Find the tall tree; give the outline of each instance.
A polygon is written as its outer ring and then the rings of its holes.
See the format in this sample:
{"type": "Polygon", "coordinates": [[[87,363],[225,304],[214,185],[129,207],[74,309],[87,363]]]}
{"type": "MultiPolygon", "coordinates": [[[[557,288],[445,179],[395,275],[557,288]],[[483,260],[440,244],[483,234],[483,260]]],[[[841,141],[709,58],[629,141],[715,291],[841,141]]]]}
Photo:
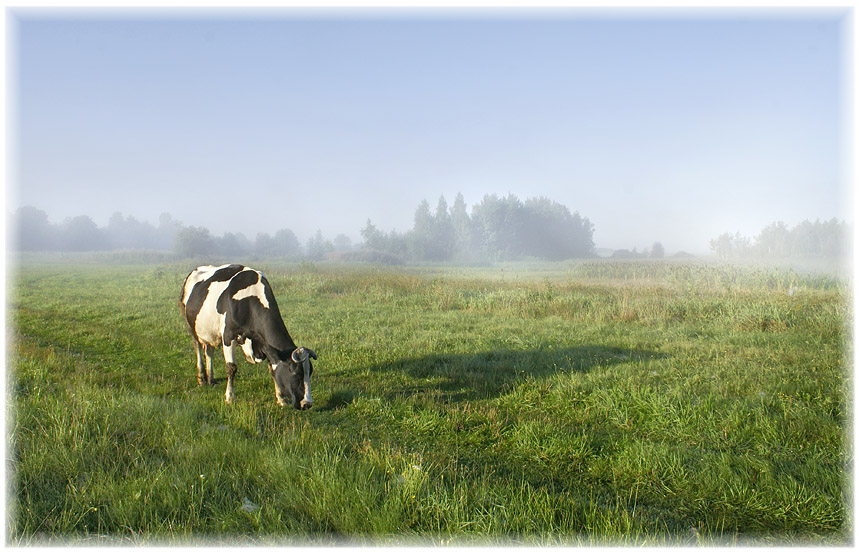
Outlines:
{"type": "Polygon", "coordinates": [[[19,250],[28,251],[51,250],[57,248],[59,239],[58,229],[49,222],[47,213],[32,206],[25,206],[19,208],[12,216],[8,222],[9,234],[13,241],[10,245],[19,250]]]}
{"type": "Polygon", "coordinates": [[[215,254],[216,247],[215,240],[207,228],[191,226],[182,228],[177,232],[175,244],[175,253],[181,257],[205,256],[215,254]]]}
{"type": "Polygon", "coordinates": [[[275,255],[285,257],[298,257],[301,253],[301,245],[297,237],[291,229],[281,229],[273,236],[273,251],[275,255]]]}
{"type": "Polygon", "coordinates": [[[453,256],[456,245],[456,234],[446,200],[442,194],[439,199],[433,221],[431,236],[432,236],[432,246],[430,252],[430,260],[444,261],[449,259],[453,256]]]}
{"type": "Polygon", "coordinates": [[[790,232],[784,222],[779,221],[769,225],[764,228],[757,237],[754,247],[755,252],[762,257],[771,258],[782,258],[790,255],[790,232]]]}
{"type": "Polygon", "coordinates": [[[306,257],[312,260],[323,260],[327,254],[335,250],[331,242],[324,238],[321,230],[318,230],[308,241],[306,245],[306,257]]]}
{"type": "Polygon", "coordinates": [[[500,198],[495,194],[487,194],[480,203],[476,204],[472,210],[472,218],[480,228],[481,246],[485,253],[491,258],[498,260],[517,258],[522,255],[523,248],[521,243],[523,218],[521,212],[523,208],[521,201],[511,194],[504,198],[500,198]]]}
{"type": "Polygon", "coordinates": [[[109,248],[108,240],[106,234],[95,223],[89,216],[81,215],[66,220],[63,224],[61,230],[61,244],[63,249],[69,251],[91,251],[104,250],[109,248]]]}

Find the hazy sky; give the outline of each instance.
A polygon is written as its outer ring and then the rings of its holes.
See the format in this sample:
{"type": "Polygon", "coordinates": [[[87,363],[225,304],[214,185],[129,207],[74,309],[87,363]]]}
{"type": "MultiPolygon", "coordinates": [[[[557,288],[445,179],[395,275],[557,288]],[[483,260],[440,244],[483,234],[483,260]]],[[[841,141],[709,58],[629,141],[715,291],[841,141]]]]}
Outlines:
{"type": "Polygon", "coordinates": [[[427,198],[433,210],[442,193],[450,205],[459,190],[470,207],[488,193],[549,197],[592,220],[597,247],[642,249],[660,240],[668,251],[707,252],[709,240],[726,231],[753,236],[768,222],[837,217],[852,221],[849,199],[847,94],[849,13],[844,10],[589,11],[584,9],[492,11],[293,10],[75,11],[13,9],[9,17],[15,24],[8,39],[13,72],[9,81],[14,145],[7,211],[29,204],[45,210],[53,222],[84,213],[103,226],[115,210],[156,224],[162,211],[187,224],[207,226],[216,236],[228,231],[255,235],[289,227],[303,240],[320,228],[329,239],[342,232],[356,240],[368,217],[381,229],[409,230],[417,203],[427,198]]]}

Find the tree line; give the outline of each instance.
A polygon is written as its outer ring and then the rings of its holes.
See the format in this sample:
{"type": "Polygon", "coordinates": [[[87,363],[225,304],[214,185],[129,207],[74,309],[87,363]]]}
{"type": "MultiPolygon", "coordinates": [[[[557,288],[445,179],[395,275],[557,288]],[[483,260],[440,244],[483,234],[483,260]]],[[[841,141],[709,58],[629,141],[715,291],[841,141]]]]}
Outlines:
{"type": "Polygon", "coordinates": [[[848,253],[852,231],[851,227],[845,222],[834,219],[812,222],[805,220],[791,228],[781,221],[769,224],[753,239],[737,233],[725,233],[710,241],[710,249],[716,257],[727,259],[764,259],[768,260],[787,259],[837,259],[848,253]]]}
{"type": "Polygon", "coordinates": [[[320,230],[303,245],[291,230],[285,229],[273,234],[259,233],[253,241],[241,233],[227,233],[216,237],[207,228],[184,225],[166,213],[160,215],[157,226],[117,212],[111,216],[106,226],[100,228],[89,216],[83,215],[69,218],[59,224],[51,223],[44,211],[31,206],[18,208],[7,220],[10,237],[10,248],[20,251],[61,251],[78,252],[132,250],[170,251],[179,257],[204,256],[243,256],[276,257],[317,260],[334,251],[346,251],[352,249],[351,239],[344,235],[339,235],[332,241],[323,237],[320,230]]]}
{"type": "Polygon", "coordinates": [[[291,229],[282,229],[273,234],[258,233],[253,241],[241,233],[227,233],[216,237],[205,227],[185,226],[167,213],[160,215],[157,226],[117,212],[112,215],[104,228],[85,215],[70,218],[59,224],[52,224],[44,211],[28,206],[18,209],[8,220],[13,249],[24,251],[71,251],[148,250],[171,251],[180,257],[201,256],[241,257],[246,256],[318,260],[334,256],[346,261],[352,260],[388,264],[419,262],[506,260],[532,258],[553,260],[593,256],[593,226],[588,219],[547,198],[530,198],[523,202],[511,194],[505,197],[487,195],[469,211],[460,192],[450,208],[442,195],[433,213],[425,199],[415,209],[413,228],[405,232],[379,230],[369,219],[361,232],[363,243],[355,245],[348,236],[341,234],[329,241],[319,230],[302,244],[291,229]]]}
{"type": "MultiPolygon", "coordinates": [[[[532,198],[522,201],[514,195],[487,195],[469,210],[460,192],[450,207],[442,195],[433,211],[425,199],[416,207],[412,228],[404,232],[380,230],[369,218],[361,231],[362,243],[354,244],[348,236],[341,234],[330,240],[319,230],[302,244],[291,229],[281,229],[273,234],[258,233],[253,240],[240,233],[228,232],[216,237],[207,228],[184,225],[165,212],[159,216],[157,225],[115,212],[104,227],[99,227],[89,216],[83,215],[69,218],[58,224],[50,223],[47,213],[32,206],[22,207],[7,217],[9,248],[20,251],[81,251],[140,250],[168,251],[182,258],[196,256],[279,258],[298,260],[320,260],[331,257],[344,261],[361,261],[379,264],[401,264],[407,262],[476,262],[526,259],[559,260],[594,256],[593,226],[587,218],[548,198],[532,198]]],[[[790,229],[784,222],[769,223],[754,239],[735,233],[725,233],[710,241],[710,249],[716,257],[726,259],[767,259],[840,258],[849,251],[852,227],[834,218],[826,221],[804,221],[790,229]]],[[[657,241],[650,251],[620,250],[614,252],[614,258],[663,258],[665,249],[657,241]]]]}
{"type": "Polygon", "coordinates": [[[361,232],[366,252],[375,252],[392,258],[413,261],[492,261],[531,258],[553,260],[594,256],[593,226],[589,220],[561,204],[544,197],[530,198],[523,202],[512,193],[503,198],[490,193],[468,211],[463,195],[459,192],[449,208],[445,196],[440,197],[433,213],[426,199],[415,210],[413,228],[403,233],[381,231],[369,219],[361,232]]]}

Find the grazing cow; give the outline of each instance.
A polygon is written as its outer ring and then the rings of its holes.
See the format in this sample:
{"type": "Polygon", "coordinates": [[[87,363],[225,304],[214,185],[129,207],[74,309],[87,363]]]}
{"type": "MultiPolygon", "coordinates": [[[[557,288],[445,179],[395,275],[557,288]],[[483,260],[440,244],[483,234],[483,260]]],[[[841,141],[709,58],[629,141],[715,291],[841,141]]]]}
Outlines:
{"type": "Polygon", "coordinates": [[[238,264],[218,266],[200,266],[185,278],[179,303],[188,330],[193,338],[197,359],[197,379],[199,386],[206,382],[214,386],[212,362],[214,351],[222,346],[226,363],[227,383],[225,397],[226,403],[231,403],[234,395],[234,379],[237,369],[235,354],[236,344],[240,346],[249,363],[258,363],[267,359],[275,387],[277,403],[282,406],[290,402],[298,410],[309,409],[313,403],[310,387],[310,378],[313,369],[310,359],[317,359],[316,352],[295,345],[284,324],[269,283],[261,272],[238,264]],[[201,347],[206,359],[205,372],[202,365],[201,347]]]}

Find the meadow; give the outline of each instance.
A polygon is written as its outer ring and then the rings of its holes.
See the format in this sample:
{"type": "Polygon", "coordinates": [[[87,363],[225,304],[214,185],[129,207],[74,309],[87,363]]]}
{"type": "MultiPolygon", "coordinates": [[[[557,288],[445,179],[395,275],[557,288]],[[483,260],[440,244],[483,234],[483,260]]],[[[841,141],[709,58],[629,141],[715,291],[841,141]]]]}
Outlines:
{"type": "Polygon", "coordinates": [[[180,286],[195,262],[115,263],[35,258],[12,265],[7,293],[7,542],[15,544],[85,543],[188,544],[213,541],[228,544],[608,544],[615,545],[776,544],[846,544],[852,541],[852,314],[849,286],[833,277],[699,262],[586,262],[531,266],[374,268],[339,265],[256,263],[268,276],[293,339],[318,353],[313,379],[314,408],[303,412],[277,407],[268,371],[240,360],[234,405],[224,404],[224,357],[216,356],[217,386],[196,385],[193,349],[177,308],[180,286]]]}

